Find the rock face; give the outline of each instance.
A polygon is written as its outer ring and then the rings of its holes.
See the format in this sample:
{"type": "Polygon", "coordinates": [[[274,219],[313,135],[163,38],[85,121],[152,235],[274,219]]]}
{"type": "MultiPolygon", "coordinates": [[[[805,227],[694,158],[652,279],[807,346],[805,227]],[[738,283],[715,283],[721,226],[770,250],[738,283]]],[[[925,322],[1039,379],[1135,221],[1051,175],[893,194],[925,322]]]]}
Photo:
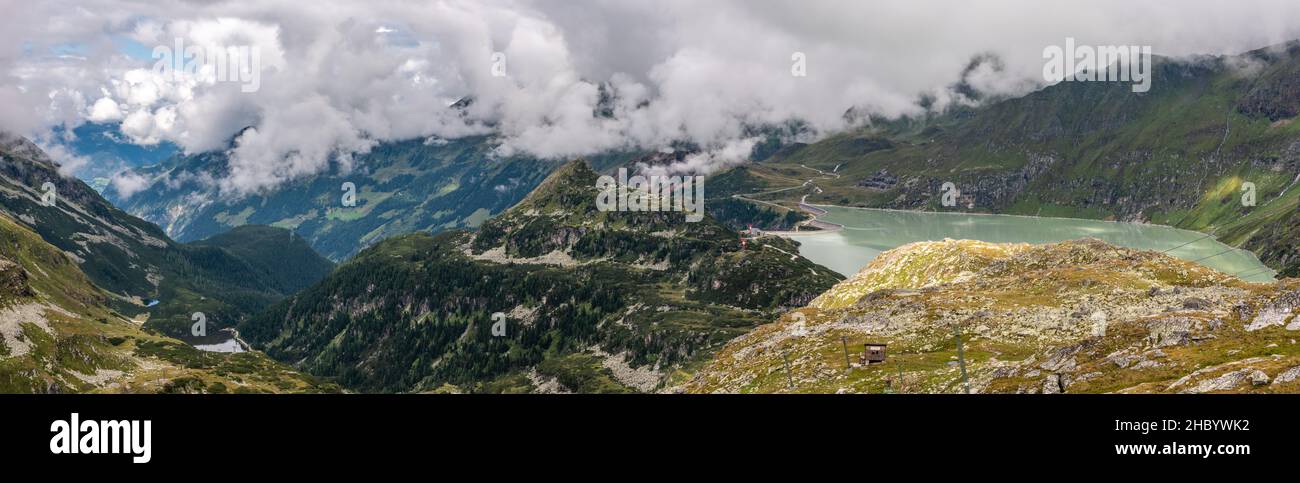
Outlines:
{"type": "Polygon", "coordinates": [[[1279,374],[1272,380],[1272,384],[1282,384],[1289,383],[1298,379],[1300,379],[1300,366],[1296,366],[1288,369],[1279,374]]]}
{"type": "Polygon", "coordinates": [[[887,169],[882,169],[869,177],[860,181],[858,185],[866,188],[880,190],[889,190],[898,184],[899,180],[897,176],[890,174],[887,169]]]}
{"type": "Polygon", "coordinates": [[[20,265],[6,259],[0,258],[0,301],[10,298],[30,297],[33,294],[27,280],[28,278],[26,273],[20,265]]]}
{"type": "Polygon", "coordinates": [[[1298,309],[1292,298],[1300,280],[1286,280],[1270,284],[1252,284],[1198,265],[1157,253],[1123,249],[1092,239],[1044,245],[996,244],[965,240],[915,243],[883,253],[860,273],[822,294],[808,306],[733,341],[686,386],[693,392],[786,392],[785,361],[788,357],[795,391],[836,393],[881,392],[886,385],[905,392],[962,392],[962,361],[974,392],[1041,393],[1132,392],[1300,392],[1300,347],[1294,340],[1300,333],[1289,328],[1298,309]],[[888,344],[888,362],[845,369],[844,345],[854,361],[866,342],[888,344]],[[959,361],[956,340],[958,331],[963,345],[959,361]]]}
{"type": "Polygon", "coordinates": [[[1214,378],[1202,381],[1185,392],[1198,394],[1203,393],[1221,391],[1227,391],[1236,389],[1250,379],[1252,374],[1250,370],[1244,369],[1230,372],[1214,378]]]}
{"type": "Polygon", "coordinates": [[[1170,317],[1152,320],[1147,324],[1148,332],[1148,341],[1150,345],[1157,348],[1184,345],[1190,342],[1200,334],[1204,333],[1205,321],[1186,317],[1170,317]]]}

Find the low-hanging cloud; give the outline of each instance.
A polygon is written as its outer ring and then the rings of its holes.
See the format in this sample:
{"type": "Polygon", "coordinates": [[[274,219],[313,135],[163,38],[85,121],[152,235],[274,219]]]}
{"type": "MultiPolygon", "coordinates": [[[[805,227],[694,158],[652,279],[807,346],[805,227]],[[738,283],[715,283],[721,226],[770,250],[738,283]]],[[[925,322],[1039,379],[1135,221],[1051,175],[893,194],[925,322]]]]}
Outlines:
{"type": "MultiPolygon", "coordinates": [[[[387,140],[424,137],[444,139],[494,132],[500,140],[497,154],[563,158],[625,148],[657,150],[685,141],[704,148],[675,169],[708,171],[721,164],[742,162],[753,143],[752,127],[798,121],[815,136],[844,129],[865,118],[845,113],[890,117],[920,113],[948,105],[1021,94],[1041,86],[1042,48],[1072,37],[1082,44],[1150,45],[1163,55],[1235,53],[1300,37],[1300,7],[1286,0],[1144,2],[1104,1],[1085,4],[1026,0],[993,2],[886,1],[672,0],[522,0],[344,1],[232,0],[227,2],[103,0],[0,1],[7,13],[0,27],[0,129],[34,135],[86,121],[120,123],[121,134],[137,144],[175,143],[190,153],[229,150],[229,175],[215,183],[234,195],[262,190],[333,167],[351,170],[353,156],[387,140]],[[209,50],[250,45],[261,53],[259,88],[245,93],[240,84],[156,73],[151,60],[128,51],[173,45],[177,39],[209,50]],[[806,76],[791,75],[795,52],[806,61],[806,76]],[[456,110],[447,106],[467,96],[475,101],[456,110]]],[[[143,190],[140,179],[121,177],[119,191],[143,190]]]]}

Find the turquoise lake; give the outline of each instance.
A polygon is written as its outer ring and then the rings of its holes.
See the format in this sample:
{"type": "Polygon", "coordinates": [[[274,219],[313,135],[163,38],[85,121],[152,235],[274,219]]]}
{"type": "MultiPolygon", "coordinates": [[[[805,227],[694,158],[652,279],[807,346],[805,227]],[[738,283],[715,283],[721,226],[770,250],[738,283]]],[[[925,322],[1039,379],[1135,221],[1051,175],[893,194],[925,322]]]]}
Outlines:
{"type": "Polygon", "coordinates": [[[824,206],[818,206],[828,212],[820,220],[845,226],[837,232],[790,236],[802,244],[799,254],[847,276],[857,272],[883,251],[913,242],[942,240],[946,238],[1006,243],[1049,243],[1090,237],[1133,249],[1166,251],[1173,256],[1205,265],[1211,268],[1255,282],[1266,282],[1274,279],[1275,273],[1260,262],[1252,252],[1227,246],[1204,234],[1165,226],[1073,219],[882,210],[824,206]]]}

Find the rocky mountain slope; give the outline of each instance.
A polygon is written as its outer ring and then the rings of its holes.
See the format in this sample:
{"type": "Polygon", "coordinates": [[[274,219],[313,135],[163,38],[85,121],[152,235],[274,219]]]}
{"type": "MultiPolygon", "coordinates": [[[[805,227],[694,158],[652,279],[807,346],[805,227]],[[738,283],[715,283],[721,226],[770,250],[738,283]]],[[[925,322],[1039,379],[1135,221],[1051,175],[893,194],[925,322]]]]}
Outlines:
{"type": "Polygon", "coordinates": [[[422,391],[521,392],[541,391],[618,392],[663,390],[685,379],[691,368],[717,347],[786,309],[804,305],[842,277],[799,256],[795,243],[773,237],[742,242],[739,234],[710,219],[688,224],[681,212],[602,212],[595,207],[597,174],[580,160],[559,168],[517,205],[485,223],[475,232],[452,231],[436,235],[416,234],[391,238],[361,252],[321,282],[239,326],[244,338],[271,356],[355,390],[393,392],[422,391]]]}
{"type": "Polygon", "coordinates": [[[43,240],[63,251],[95,285],[109,294],[108,306],[130,317],[148,314],[148,326],[173,336],[189,337],[192,314],[202,311],[210,325],[209,332],[232,326],[242,318],[323,277],[330,270],[329,263],[284,229],[262,228],[223,236],[208,242],[189,245],[174,242],[156,226],[132,216],[113,206],[82,181],[61,176],[55,163],[34,144],[20,137],[0,133],[0,212],[38,234],[43,240]],[[267,265],[271,260],[290,260],[301,264],[292,270],[267,265]]]}
{"type": "Polygon", "coordinates": [[[965,391],[957,343],[958,335],[972,393],[1102,393],[1300,392],[1300,320],[1294,317],[1300,305],[1300,280],[1290,279],[1270,284],[1252,284],[1170,256],[1115,247],[1093,239],[1046,245],[1004,244],[947,240],[912,244],[886,252],[859,273],[819,296],[812,303],[729,343],[684,387],[691,392],[792,392],[877,393],[887,390],[914,393],[952,393],[965,391]],[[887,362],[863,366],[860,357],[866,343],[887,343],[887,362]]]}
{"type": "Polygon", "coordinates": [[[202,352],[180,341],[146,331],[139,326],[140,319],[131,319],[107,306],[112,298],[94,285],[78,267],[78,263],[64,251],[45,242],[40,236],[6,214],[0,214],[0,393],[125,392],[129,393],[336,392],[338,387],[297,372],[258,353],[220,354],[202,352]]]}

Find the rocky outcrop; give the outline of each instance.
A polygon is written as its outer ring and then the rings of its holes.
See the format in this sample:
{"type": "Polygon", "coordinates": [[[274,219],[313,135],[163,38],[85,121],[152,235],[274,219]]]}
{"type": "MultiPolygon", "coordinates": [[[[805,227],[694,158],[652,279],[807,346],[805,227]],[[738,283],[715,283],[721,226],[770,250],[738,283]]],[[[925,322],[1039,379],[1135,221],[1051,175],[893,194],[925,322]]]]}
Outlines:
{"type": "Polygon", "coordinates": [[[860,181],[857,186],[878,190],[887,190],[891,189],[897,185],[899,181],[898,177],[889,173],[888,169],[882,169],[871,176],[860,181]]]}
{"type": "Polygon", "coordinates": [[[832,288],[805,308],[733,341],[689,383],[688,392],[784,392],[787,363],[797,392],[882,392],[886,386],[908,392],[962,392],[962,361],[974,393],[1286,392],[1300,390],[1292,381],[1300,378],[1300,359],[1293,354],[1297,335],[1287,326],[1300,280],[1254,285],[1202,266],[1162,254],[1118,248],[1092,239],[1044,245],[995,244],[966,240],[916,243],[885,252],[861,272],[832,288]],[[846,345],[852,357],[867,342],[889,344],[889,357],[884,364],[845,367],[842,358],[846,345]],[[961,360],[956,347],[958,330],[961,335],[961,360]]]}
{"type": "Polygon", "coordinates": [[[22,297],[29,297],[34,295],[28,282],[28,277],[25,271],[20,265],[0,257],[0,304],[4,304],[4,301],[22,297]]]}

